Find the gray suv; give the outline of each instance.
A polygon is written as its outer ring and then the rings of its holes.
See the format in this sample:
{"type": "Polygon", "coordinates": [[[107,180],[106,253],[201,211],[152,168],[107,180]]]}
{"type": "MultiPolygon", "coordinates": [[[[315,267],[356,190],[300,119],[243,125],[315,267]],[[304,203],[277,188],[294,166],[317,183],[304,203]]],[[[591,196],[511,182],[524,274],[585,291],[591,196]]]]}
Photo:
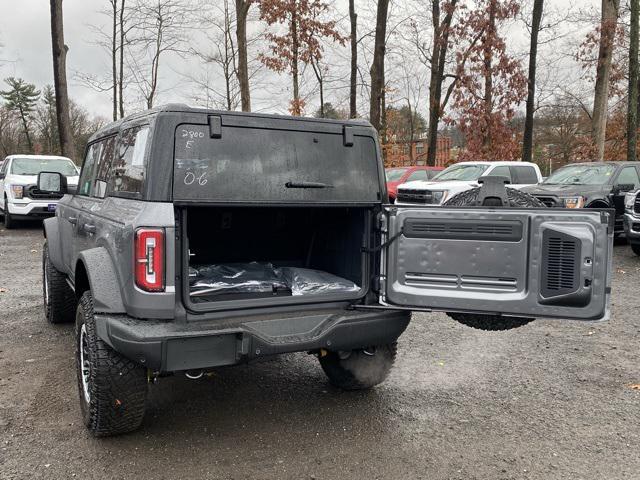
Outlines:
{"type": "Polygon", "coordinates": [[[377,133],[367,122],[325,120],[206,110],[178,105],[169,105],[126,118],[101,129],[88,142],[77,190],[69,194],[64,177],[54,172],[41,172],[37,182],[42,191],[64,193],[53,218],[44,221],[43,288],[46,319],[52,323],[75,321],[77,374],[83,421],[96,437],[135,430],[142,422],[149,385],[162,376],[180,372],[195,379],[214,367],[237,364],[288,352],[307,352],[316,355],[331,384],[347,390],[369,388],[385,380],[394,360],[397,340],[409,324],[411,311],[445,311],[462,323],[490,330],[512,328],[540,317],[600,320],[608,317],[613,219],[610,212],[550,209],[526,203],[527,195],[493,184],[461,194],[451,207],[389,206],[377,133]]]}

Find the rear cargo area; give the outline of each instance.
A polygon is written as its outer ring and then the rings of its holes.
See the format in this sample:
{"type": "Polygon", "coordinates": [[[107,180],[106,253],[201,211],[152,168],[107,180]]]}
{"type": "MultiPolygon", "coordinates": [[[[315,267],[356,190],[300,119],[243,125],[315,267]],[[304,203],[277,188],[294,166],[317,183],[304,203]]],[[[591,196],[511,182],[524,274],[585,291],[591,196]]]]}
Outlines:
{"type": "Polygon", "coordinates": [[[322,300],[357,298],[363,285],[365,233],[369,211],[365,208],[319,207],[187,207],[183,215],[186,226],[188,257],[189,299],[193,303],[265,299],[265,304],[293,298],[315,300],[322,296],[322,300]]]}

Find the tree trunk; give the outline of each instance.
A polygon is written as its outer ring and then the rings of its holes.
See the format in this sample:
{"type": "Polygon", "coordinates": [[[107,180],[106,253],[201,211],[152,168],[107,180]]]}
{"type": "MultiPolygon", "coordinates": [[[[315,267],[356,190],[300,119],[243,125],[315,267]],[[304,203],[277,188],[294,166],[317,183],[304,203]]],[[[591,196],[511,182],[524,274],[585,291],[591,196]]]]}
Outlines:
{"type": "Polygon", "coordinates": [[[638,60],[639,50],[639,28],[640,0],[630,0],[631,13],[630,20],[629,72],[628,112],[627,127],[627,160],[632,161],[637,161],[637,139],[638,119],[637,114],[639,103],[638,92],[639,70],[638,60]]]}
{"type": "Polygon", "coordinates": [[[32,152],[33,148],[32,140],[31,139],[29,129],[28,127],[27,116],[22,107],[20,105],[19,110],[20,114],[22,123],[23,123],[23,127],[28,146],[29,152],[32,152]]]}
{"type": "Polygon", "coordinates": [[[456,6],[457,0],[452,0],[450,8],[441,24],[440,21],[440,0],[432,0],[433,45],[433,49],[431,61],[431,67],[429,91],[429,116],[427,157],[426,164],[430,166],[435,166],[437,153],[437,140],[439,123],[443,109],[441,105],[442,89],[444,78],[446,63],[446,56],[448,48],[448,41],[453,14],[456,6]]]}
{"type": "Polygon", "coordinates": [[[247,112],[251,111],[249,80],[248,71],[247,48],[246,28],[248,12],[250,5],[250,0],[236,0],[236,31],[238,55],[238,61],[237,76],[240,88],[241,102],[242,111],[247,112]]]}
{"type": "Polygon", "coordinates": [[[124,88],[123,86],[124,78],[124,59],[125,37],[125,22],[124,18],[125,10],[125,0],[121,0],[119,22],[120,34],[119,57],[119,70],[118,91],[119,113],[121,118],[125,117],[123,92],[124,88]]]}
{"type": "Polygon", "coordinates": [[[371,82],[370,109],[369,119],[374,128],[380,131],[381,125],[381,100],[383,95],[384,83],[384,64],[387,20],[389,0],[378,0],[377,8],[376,27],[374,46],[374,53],[372,65],[370,70],[371,82]]]}
{"type": "Polygon", "coordinates": [[[355,0],[349,0],[350,34],[351,57],[350,70],[350,109],[349,118],[356,118],[357,114],[357,106],[356,102],[357,90],[357,15],[355,12],[355,0]]]}
{"type": "Polygon", "coordinates": [[[533,153],[533,130],[535,103],[536,64],[538,43],[538,38],[543,10],[543,6],[544,0],[534,0],[534,4],[532,18],[532,26],[530,44],[530,50],[528,72],[528,94],[526,104],[526,112],[523,139],[523,144],[522,161],[532,162],[533,153]]]}
{"type": "Polygon", "coordinates": [[[293,91],[293,107],[292,114],[296,116],[302,115],[299,102],[299,76],[298,63],[299,41],[297,29],[298,29],[297,9],[296,11],[297,6],[294,0],[294,5],[291,11],[291,22],[290,27],[292,46],[292,69],[293,91]]]}
{"type": "Polygon", "coordinates": [[[601,161],[604,159],[604,153],[608,108],[609,79],[611,67],[613,46],[615,34],[615,28],[618,15],[620,0],[602,0],[601,34],[599,48],[594,97],[594,104],[592,120],[592,138],[597,150],[595,161],[601,161]]]}
{"type": "Polygon", "coordinates": [[[54,80],[54,85],[56,97],[56,112],[62,155],[73,158],[75,154],[70,122],[69,107],[69,101],[67,88],[66,71],[66,61],[67,47],[64,43],[63,19],[62,0],[50,0],[52,45],[54,80]]]}
{"type": "Polygon", "coordinates": [[[487,122],[486,129],[484,133],[483,146],[489,146],[492,140],[492,134],[490,125],[492,112],[493,95],[492,68],[493,51],[490,39],[494,37],[496,28],[495,21],[495,0],[490,0],[489,7],[489,13],[487,32],[483,46],[484,56],[484,96],[483,100],[485,121],[487,122]]]}
{"type": "Polygon", "coordinates": [[[112,41],[111,45],[112,63],[112,79],[113,83],[112,90],[112,114],[114,122],[118,117],[118,107],[117,94],[118,90],[117,61],[117,41],[118,11],[118,5],[117,0],[111,0],[113,9],[112,24],[112,41]]]}

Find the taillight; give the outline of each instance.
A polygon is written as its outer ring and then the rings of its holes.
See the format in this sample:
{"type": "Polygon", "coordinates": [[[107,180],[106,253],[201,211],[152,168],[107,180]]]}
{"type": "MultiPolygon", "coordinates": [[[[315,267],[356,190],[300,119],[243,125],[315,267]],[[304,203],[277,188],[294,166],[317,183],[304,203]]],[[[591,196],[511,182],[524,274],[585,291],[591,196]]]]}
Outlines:
{"type": "Polygon", "coordinates": [[[141,228],[136,231],[135,250],[135,280],[138,287],[144,290],[154,292],[164,291],[164,231],[160,229],[153,229],[141,228]]]}

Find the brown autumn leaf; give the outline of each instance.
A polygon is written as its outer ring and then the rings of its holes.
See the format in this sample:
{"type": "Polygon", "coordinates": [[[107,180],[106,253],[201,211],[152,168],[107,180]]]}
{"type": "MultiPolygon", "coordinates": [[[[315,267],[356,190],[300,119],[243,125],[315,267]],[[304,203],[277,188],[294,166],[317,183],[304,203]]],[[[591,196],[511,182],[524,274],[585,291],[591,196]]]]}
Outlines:
{"type": "Polygon", "coordinates": [[[640,384],[630,384],[627,386],[633,390],[640,390],[640,384]]]}

